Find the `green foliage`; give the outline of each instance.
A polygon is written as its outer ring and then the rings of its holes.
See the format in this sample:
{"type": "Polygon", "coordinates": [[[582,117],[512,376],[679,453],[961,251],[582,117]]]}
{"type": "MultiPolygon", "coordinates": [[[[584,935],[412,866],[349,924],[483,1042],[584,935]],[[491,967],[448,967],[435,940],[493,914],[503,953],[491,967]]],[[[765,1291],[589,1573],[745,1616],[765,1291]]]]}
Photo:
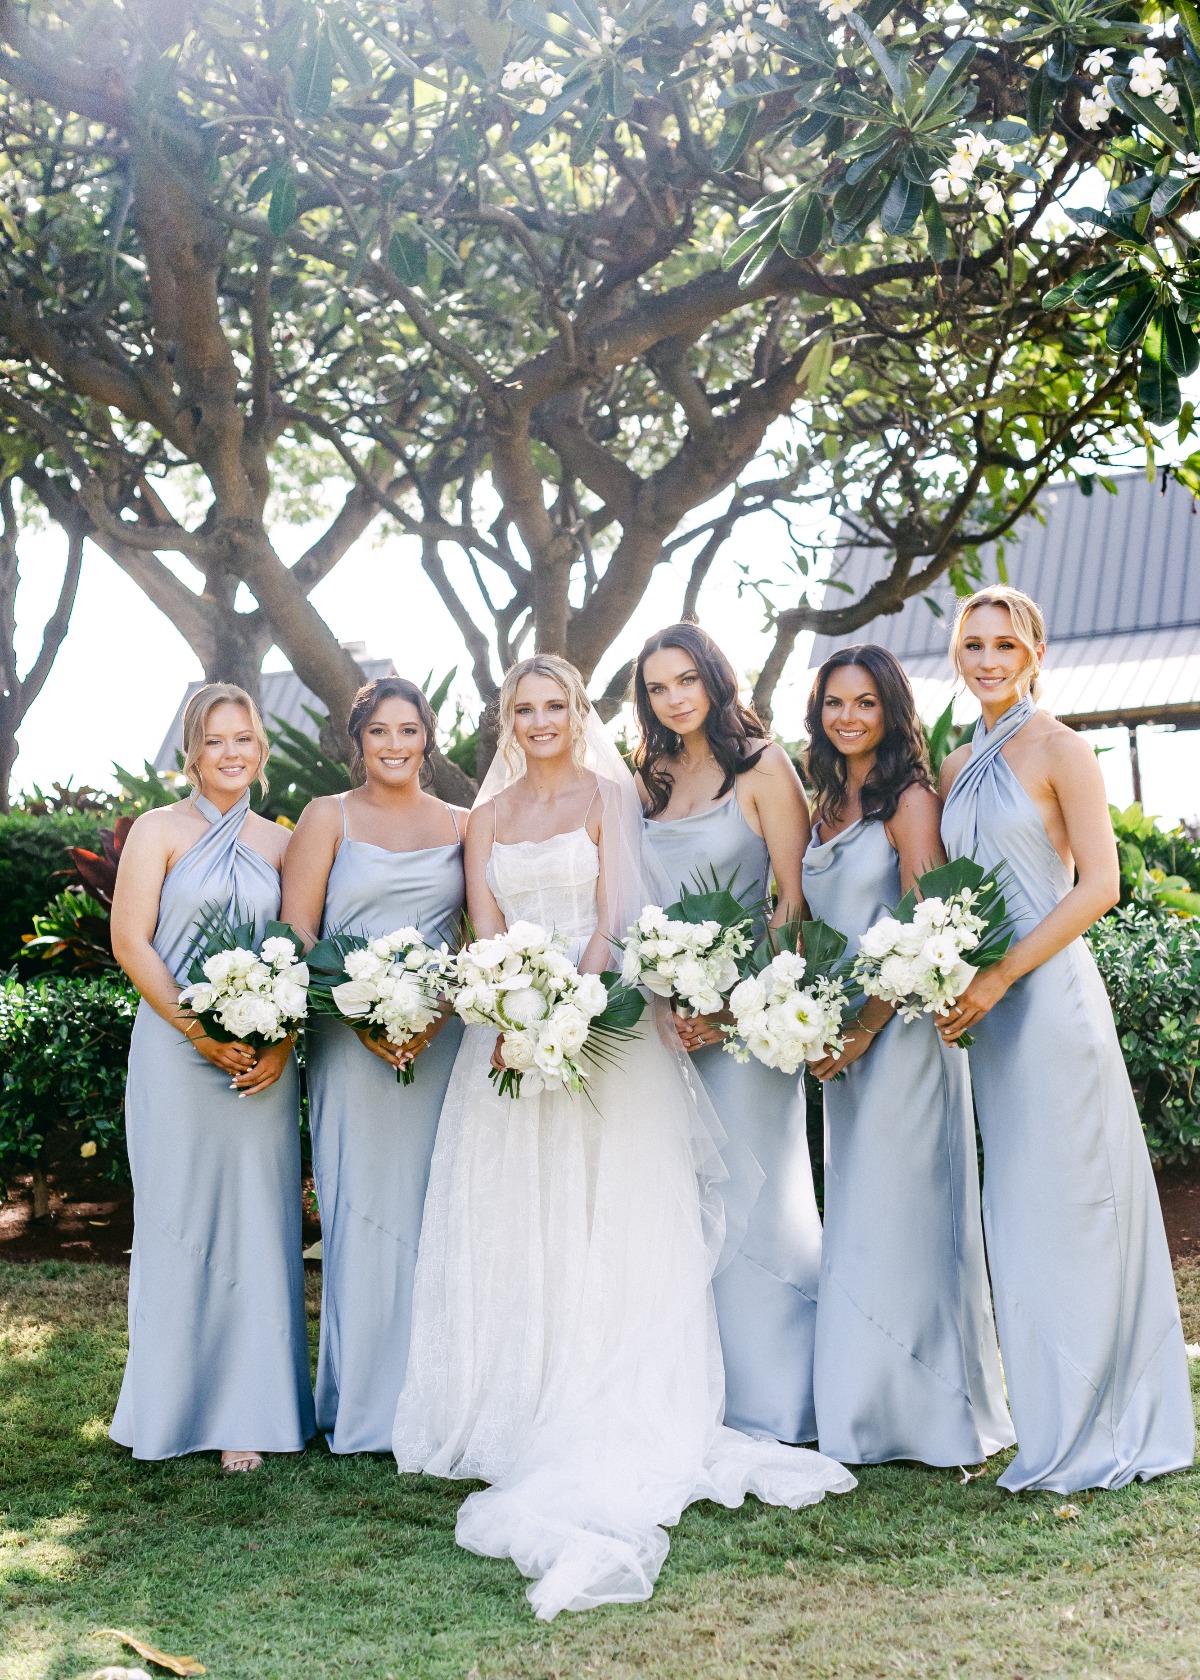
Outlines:
{"type": "Polygon", "coordinates": [[[1164,916],[1147,907],[1133,904],[1101,919],[1086,935],[1112,1001],[1118,1034],[1151,1154],[1157,1160],[1172,1162],[1193,1158],[1200,1150],[1200,920],[1189,917],[1164,916]]]}
{"type": "MultiPolygon", "coordinates": [[[[339,794],[353,786],[349,767],[296,725],[275,718],[275,728],[267,728],[272,751],[269,766],[271,788],[263,807],[265,813],[295,823],[307,804],[314,798],[339,794]]],[[[306,705],[304,710],[321,735],[328,722],[327,716],[306,705]]]]}
{"type": "Polygon", "coordinates": [[[971,738],[975,726],[972,722],[955,727],[953,723],[954,700],[952,699],[932,725],[923,725],[929,756],[931,769],[936,783],[942,764],[947,756],[971,738]]]}
{"type": "Polygon", "coordinates": [[[22,982],[12,975],[0,981],[0,1176],[35,1166],[45,1169],[57,1160],[72,1158],[76,1166],[84,1150],[97,1169],[110,1178],[126,1177],[127,1167],[123,1144],[123,1109],[127,1056],[138,996],[128,984],[117,978],[85,979],[61,978],[22,982]]]}
{"type": "Polygon", "coordinates": [[[85,888],[73,885],[55,896],[45,908],[31,920],[33,931],[22,936],[23,955],[27,959],[36,957],[74,974],[85,974],[95,971],[115,971],[117,967],[111,944],[110,907],[87,892],[85,888]]]}
{"type": "Polygon", "coordinates": [[[69,852],[76,845],[96,850],[100,842],[100,820],[94,815],[70,811],[35,817],[20,811],[0,816],[0,964],[11,962],[21,955],[22,936],[29,932],[34,918],[77,876],[69,852]]]}
{"type": "Polygon", "coordinates": [[[181,771],[157,771],[149,760],[145,760],[142,772],[129,771],[114,762],[113,771],[121,792],[113,803],[113,808],[121,814],[135,816],[147,810],[172,804],[188,794],[189,787],[181,771]]]}
{"type": "Polygon", "coordinates": [[[1200,915],[1200,847],[1181,827],[1164,832],[1136,801],[1124,810],[1109,806],[1121,864],[1121,904],[1142,904],[1187,915],[1200,915]]]}

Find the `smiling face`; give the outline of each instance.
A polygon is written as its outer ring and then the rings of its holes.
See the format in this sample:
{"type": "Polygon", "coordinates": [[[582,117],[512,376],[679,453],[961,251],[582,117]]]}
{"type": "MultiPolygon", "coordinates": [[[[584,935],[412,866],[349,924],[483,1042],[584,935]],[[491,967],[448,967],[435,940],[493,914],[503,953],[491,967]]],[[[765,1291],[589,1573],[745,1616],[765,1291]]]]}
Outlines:
{"type": "Polygon", "coordinates": [[[210,797],[224,795],[238,797],[251,783],[260,769],[262,756],[249,712],[237,702],[222,701],[212,707],[208,714],[196,766],[201,792],[210,797]]]}
{"type": "Polygon", "coordinates": [[[513,725],[515,744],[525,752],[527,761],[549,761],[572,751],[570,707],[566,690],[552,677],[538,673],[528,673],[521,678],[515,692],[513,725]]]}
{"type": "Polygon", "coordinates": [[[825,735],[836,750],[849,760],[874,755],[886,735],[887,721],[877,685],[870,672],[860,665],[837,666],[828,673],[822,704],[821,722],[825,735]]]}
{"type": "Polygon", "coordinates": [[[382,700],[363,727],[361,738],[361,750],[366,780],[388,788],[404,787],[418,777],[423,764],[426,741],[425,728],[416,705],[398,696],[390,695],[382,700]]]}
{"type": "Polygon", "coordinates": [[[1001,713],[1020,700],[1028,690],[1044,655],[1044,642],[1032,650],[1014,632],[1013,622],[1007,607],[988,602],[971,609],[964,620],[957,646],[957,659],[960,672],[969,690],[991,711],[1001,713]]]}
{"type": "Polygon", "coordinates": [[[703,728],[711,708],[711,702],[699,670],[691,656],[682,648],[666,647],[647,655],[643,665],[643,677],[647,695],[656,718],[664,727],[685,738],[703,728]]]}

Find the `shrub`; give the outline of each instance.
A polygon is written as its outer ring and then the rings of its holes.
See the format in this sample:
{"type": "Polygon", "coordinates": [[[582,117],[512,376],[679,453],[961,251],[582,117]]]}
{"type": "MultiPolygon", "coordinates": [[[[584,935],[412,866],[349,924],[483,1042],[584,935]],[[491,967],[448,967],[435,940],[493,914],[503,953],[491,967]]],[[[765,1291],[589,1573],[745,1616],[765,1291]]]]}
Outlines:
{"type": "Polygon", "coordinates": [[[1164,915],[1140,906],[1130,906],[1101,919],[1087,936],[1112,1002],[1119,1037],[1152,1158],[1165,1163],[1187,1160],[1200,1151],[1200,918],[1164,915]]]}
{"type": "Polygon", "coordinates": [[[21,954],[21,936],[31,930],[33,920],[77,875],[69,852],[72,847],[99,849],[101,818],[92,814],[65,811],[39,816],[18,812],[0,816],[0,967],[12,961],[21,954]]]}
{"type": "Polygon", "coordinates": [[[1134,803],[1122,811],[1113,805],[1109,807],[1121,867],[1121,902],[1150,905],[1194,915],[1200,914],[1200,847],[1181,825],[1167,832],[1159,828],[1154,818],[1146,816],[1140,804],[1134,803]]]}
{"type": "Polygon", "coordinates": [[[121,978],[84,979],[66,977],[24,982],[9,974],[0,984],[0,1179],[15,1170],[34,1170],[35,1206],[48,1169],[67,1158],[77,1167],[81,1153],[103,1177],[126,1178],[123,1109],[126,1064],[138,994],[121,978]]]}

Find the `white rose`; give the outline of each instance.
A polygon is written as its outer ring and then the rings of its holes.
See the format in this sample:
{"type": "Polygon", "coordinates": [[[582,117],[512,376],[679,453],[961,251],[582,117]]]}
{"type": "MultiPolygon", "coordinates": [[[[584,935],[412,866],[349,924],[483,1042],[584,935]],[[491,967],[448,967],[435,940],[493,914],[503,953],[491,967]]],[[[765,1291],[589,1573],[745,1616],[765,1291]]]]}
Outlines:
{"type": "Polygon", "coordinates": [[[233,951],[225,950],[217,953],[206,959],[202,965],[204,973],[209,981],[219,984],[229,978],[233,971],[233,951]]]}
{"type": "Polygon", "coordinates": [[[582,1011],[570,1004],[561,1004],[554,1012],[552,1020],[555,1033],[566,1055],[571,1056],[581,1049],[587,1037],[589,1026],[589,1021],[582,1011]]]}
{"type": "Polygon", "coordinates": [[[729,997],[729,1005],[734,1014],[739,1017],[754,1012],[762,1010],[766,1001],[766,990],[761,980],[756,977],[749,977],[735,986],[729,997]]]}
{"type": "Polygon", "coordinates": [[[301,1019],[307,1016],[307,992],[305,988],[282,977],[276,983],[273,991],[275,1002],[282,1016],[289,1019],[301,1019]]]}
{"type": "Polygon", "coordinates": [[[535,1042],[530,1034],[519,1031],[504,1033],[502,1041],[502,1059],[506,1067],[519,1072],[526,1072],[534,1067],[535,1042]]]}
{"type": "Polygon", "coordinates": [[[859,949],[862,955],[871,960],[879,960],[887,956],[893,949],[902,926],[895,918],[884,916],[866,930],[860,938],[859,949]]]}
{"type": "Polygon", "coordinates": [[[573,997],[574,1005],[589,1019],[602,1013],[608,1006],[608,995],[606,987],[597,975],[589,974],[581,976],[573,997]]]}

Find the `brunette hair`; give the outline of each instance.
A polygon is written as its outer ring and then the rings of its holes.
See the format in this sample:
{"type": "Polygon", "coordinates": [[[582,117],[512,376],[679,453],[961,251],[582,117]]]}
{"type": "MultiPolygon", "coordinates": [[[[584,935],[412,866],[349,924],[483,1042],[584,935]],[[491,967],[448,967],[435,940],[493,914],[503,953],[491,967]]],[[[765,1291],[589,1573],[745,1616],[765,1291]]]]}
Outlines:
{"type": "Polygon", "coordinates": [[[960,602],[952,627],[950,641],[950,659],[958,676],[962,675],[960,653],[961,642],[967,631],[967,616],[978,607],[993,605],[1004,608],[1009,614],[1014,638],[1027,648],[1028,659],[1024,674],[1030,674],[1029,694],[1036,702],[1040,692],[1040,669],[1036,649],[1046,641],[1046,629],[1044,617],[1038,604],[1024,592],[1009,585],[997,584],[981,589],[960,602]]]}
{"type": "Polygon", "coordinates": [[[186,703],[182,724],[183,774],[195,788],[200,789],[199,761],[211,713],[221,704],[234,704],[246,710],[260,754],[257,776],[263,796],[268,792],[268,781],[265,770],[270,751],[269,743],[258,706],[248,692],[238,685],[223,683],[209,683],[201,687],[186,703]]]}
{"type": "Polygon", "coordinates": [[[632,757],[650,799],[648,815],[658,816],[668,805],[674,783],[668,765],[682,748],[682,738],[657,719],[647,690],[644,669],[648,656],[673,647],[689,657],[699,674],[710,705],[704,726],[708,745],[724,776],[717,797],[722,798],[733,788],[735,777],[757,765],[771,740],[767,729],[752,708],[739,698],[736,674],[731,662],[705,630],[693,623],[676,623],[650,636],[637,657],[633,682],[634,702],[640,738],[632,757]]]}
{"type": "Polygon", "coordinates": [[[517,663],[504,675],[498,703],[499,720],[497,750],[508,769],[516,774],[521,769],[523,756],[515,737],[515,711],[518,686],[524,677],[533,675],[550,678],[560,686],[568,703],[572,754],[577,766],[583,769],[586,739],[587,717],[592,707],[582,677],[576,667],[562,657],[552,654],[536,654],[517,663]]]}
{"type": "Polygon", "coordinates": [[[825,660],[818,671],[807,705],[806,726],[809,735],[808,770],[815,791],[817,816],[835,820],[844,806],[848,790],[846,760],[826,734],[822,715],[829,676],[834,670],[854,666],[869,672],[879,695],[886,729],[861,792],[863,818],[890,821],[906,788],[914,784],[933,789],[927,745],[908,678],[893,654],[877,644],[857,644],[840,649],[825,660]]]}
{"type": "Polygon", "coordinates": [[[347,728],[354,750],[350,768],[352,777],[356,782],[366,777],[362,745],[363,732],[383,702],[391,698],[398,698],[412,705],[418,713],[425,735],[423,758],[427,764],[436,746],[436,721],[428,699],[416,684],[405,678],[394,676],[375,679],[359,689],[354,697],[347,722],[347,728]]]}

